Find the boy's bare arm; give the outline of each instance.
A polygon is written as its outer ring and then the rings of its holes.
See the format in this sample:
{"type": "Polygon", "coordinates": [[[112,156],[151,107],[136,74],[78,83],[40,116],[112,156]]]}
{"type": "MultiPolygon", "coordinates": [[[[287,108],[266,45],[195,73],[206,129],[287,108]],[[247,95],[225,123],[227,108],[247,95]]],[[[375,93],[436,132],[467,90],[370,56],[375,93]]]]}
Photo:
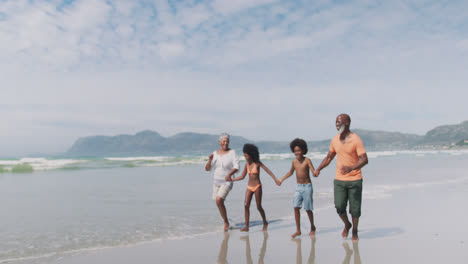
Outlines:
{"type": "Polygon", "coordinates": [[[294,166],[294,162],[293,160],[292,165],[290,171],[283,177],[280,179],[280,183],[282,183],[282,182],[293,174],[295,170],[294,166]]]}
{"type": "Polygon", "coordinates": [[[310,170],[311,170],[313,176],[316,177],[319,175],[315,176],[315,174],[316,172],[312,162],[309,158],[307,158],[307,162],[310,170]]]}
{"type": "MultiPolygon", "coordinates": [[[[246,167],[244,165],[244,169],[242,173],[239,177],[235,178],[232,179],[231,177],[233,173],[229,173],[225,178],[226,181],[237,181],[242,180],[246,177],[247,171],[246,167]]],[[[233,171],[235,170],[234,174],[236,171],[237,173],[237,169],[233,169],[233,171]]]]}
{"type": "Polygon", "coordinates": [[[323,160],[319,167],[315,170],[315,172],[314,176],[317,177],[320,173],[321,170],[330,164],[330,163],[334,158],[336,156],[336,152],[333,152],[329,151],[327,155],[323,160]]]}

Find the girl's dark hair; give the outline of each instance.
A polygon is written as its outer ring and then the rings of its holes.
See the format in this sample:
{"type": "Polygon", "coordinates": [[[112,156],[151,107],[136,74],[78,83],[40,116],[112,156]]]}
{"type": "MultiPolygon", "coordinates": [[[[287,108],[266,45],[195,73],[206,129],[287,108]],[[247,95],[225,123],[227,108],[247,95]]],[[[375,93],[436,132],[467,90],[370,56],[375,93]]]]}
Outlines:
{"type": "Polygon", "coordinates": [[[294,148],[297,146],[301,149],[304,155],[308,152],[307,144],[306,144],[305,140],[297,138],[292,141],[291,140],[290,147],[291,151],[294,152],[294,148]]]}
{"type": "Polygon", "coordinates": [[[243,153],[245,153],[249,155],[252,158],[253,162],[260,162],[259,153],[258,147],[252,144],[244,144],[243,149],[243,153]]]}

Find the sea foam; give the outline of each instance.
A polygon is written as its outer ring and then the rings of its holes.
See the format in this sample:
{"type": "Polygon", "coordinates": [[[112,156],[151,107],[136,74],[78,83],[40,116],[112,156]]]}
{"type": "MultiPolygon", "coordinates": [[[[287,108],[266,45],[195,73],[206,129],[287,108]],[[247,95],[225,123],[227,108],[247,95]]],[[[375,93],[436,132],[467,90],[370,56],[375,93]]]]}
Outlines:
{"type": "Polygon", "coordinates": [[[28,172],[45,170],[49,170],[60,169],[68,166],[74,164],[83,163],[87,162],[86,160],[64,159],[58,159],[36,158],[31,158],[26,158],[5,160],[0,160],[0,165],[4,171],[17,172],[28,172]]]}
{"type": "MultiPolygon", "coordinates": [[[[63,158],[27,157],[16,159],[4,159],[0,160],[0,173],[11,172],[25,172],[42,171],[62,169],[90,169],[127,167],[125,168],[144,167],[175,166],[198,165],[203,165],[209,160],[205,154],[204,156],[147,156],[125,157],[86,158],[79,158],[75,159],[63,158]]],[[[367,153],[369,159],[382,158],[400,155],[407,155],[417,157],[423,157],[433,155],[444,155],[453,156],[468,155],[468,149],[456,149],[452,150],[410,150],[388,151],[371,151],[367,153]]],[[[294,153],[262,153],[259,158],[264,161],[291,160],[295,158],[294,153]]],[[[306,156],[313,160],[321,160],[325,158],[328,153],[318,152],[309,152],[306,156]]],[[[244,155],[239,155],[240,161],[245,161],[244,155]]]]}

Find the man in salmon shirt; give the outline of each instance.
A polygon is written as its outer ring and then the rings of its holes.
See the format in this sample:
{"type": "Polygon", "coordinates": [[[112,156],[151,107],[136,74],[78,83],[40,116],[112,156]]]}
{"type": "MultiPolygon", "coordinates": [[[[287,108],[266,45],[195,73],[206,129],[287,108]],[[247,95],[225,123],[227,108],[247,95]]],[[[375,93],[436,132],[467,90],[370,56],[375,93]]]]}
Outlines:
{"type": "Polygon", "coordinates": [[[338,133],[331,141],[329,152],[315,172],[314,176],[318,176],[321,170],[327,166],[337,155],[336,170],[336,176],[334,182],[334,201],[336,209],[345,226],[341,237],[347,238],[350,228],[353,227],[352,232],[352,241],[358,241],[358,224],[361,213],[362,187],[362,179],[361,168],[368,163],[367,155],[361,139],[358,135],[350,131],[350,127],[351,119],[349,115],[345,114],[340,114],[336,119],[336,126],[338,133]],[[350,205],[349,211],[352,217],[352,224],[349,220],[346,211],[348,200],[350,205]]]}

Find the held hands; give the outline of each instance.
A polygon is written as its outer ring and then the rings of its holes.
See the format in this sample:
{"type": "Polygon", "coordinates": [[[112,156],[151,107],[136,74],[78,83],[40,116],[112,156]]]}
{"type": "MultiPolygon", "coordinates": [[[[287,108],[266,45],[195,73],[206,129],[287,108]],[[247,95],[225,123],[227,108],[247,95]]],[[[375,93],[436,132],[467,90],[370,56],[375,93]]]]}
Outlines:
{"type": "Polygon", "coordinates": [[[279,186],[280,186],[282,182],[282,181],[276,178],[275,181],[278,187],[279,186]]]}
{"type": "Polygon", "coordinates": [[[232,179],[230,175],[227,175],[225,178],[226,181],[232,181],[232,179]]]}
{"type": "Polygon", "coordinates": [[[320,173],[320,170],[316,169],[318,170],[316,170],[312,172],[314,177],[318,177],[320,173]]]}

